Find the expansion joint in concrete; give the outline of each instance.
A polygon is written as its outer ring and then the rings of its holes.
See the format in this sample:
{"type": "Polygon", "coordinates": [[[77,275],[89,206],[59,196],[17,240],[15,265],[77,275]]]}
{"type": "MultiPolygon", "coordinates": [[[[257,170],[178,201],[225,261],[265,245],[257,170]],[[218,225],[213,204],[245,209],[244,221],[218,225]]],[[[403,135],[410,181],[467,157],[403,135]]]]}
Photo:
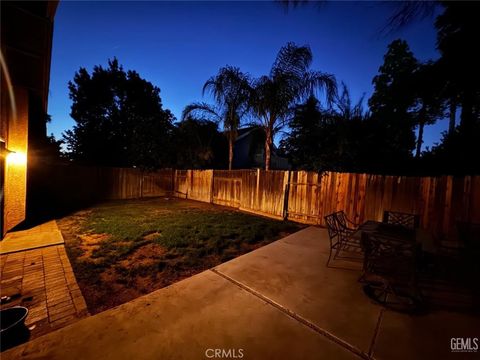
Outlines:
{"type": "Polygon", "coordinates": [[[308,327],[312,330],[334,342],[363,359],[370,360],[371,358],[369,354],[367,354],[356,347],[341,339],[326,330],[321,328],[303,317],[262,294],[244,284],[213,268],[209,270],[222,277],[228,281],[274,307],[288,316],[293,319],[308,327]]]}

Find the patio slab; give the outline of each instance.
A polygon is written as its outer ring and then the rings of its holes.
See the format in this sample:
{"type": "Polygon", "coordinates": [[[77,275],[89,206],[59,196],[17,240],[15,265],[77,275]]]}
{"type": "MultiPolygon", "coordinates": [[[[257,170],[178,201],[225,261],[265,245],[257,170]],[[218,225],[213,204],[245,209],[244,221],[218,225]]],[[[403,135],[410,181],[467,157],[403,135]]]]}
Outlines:
{"type": "Polygon", "coordinates": [[[86,319],[2,354],[2,359],[32,359],[37,358],[64,359],[67,353],[69,359],[205,359],[214,354],[215,349],[222,349],[247,359],[292,359],[296,358],[309,359],[358,359],[354,354],[293,319],[251,294],[211,271],[206,271],[190,278],[115,308],[86,319]]]}
{"type": "MultiPolygon", "coordinates": [[[[334,336],[339,338],[358,351],[368,354],[378,324],[381,308],[371,303],[364,294],[358,281],[359,272],[341,267],[326,268],[329,250],[329,241],[325,230],[315,227],[310,227],[255,251],[218,266],[215,270],[294,312],[334,336]]],[[[334,267],[339,262],[333,262],[334,267]]]]}

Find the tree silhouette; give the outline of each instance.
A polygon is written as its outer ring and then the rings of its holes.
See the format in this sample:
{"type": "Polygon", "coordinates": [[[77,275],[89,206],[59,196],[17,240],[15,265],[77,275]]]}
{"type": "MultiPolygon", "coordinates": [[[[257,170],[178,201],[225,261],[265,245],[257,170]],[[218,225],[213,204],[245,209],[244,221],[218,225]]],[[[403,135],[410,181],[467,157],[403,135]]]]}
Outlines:
{"type": "Polygon", "coordinates": [[[335,96],[333,104],[334,112],[337,117],[342,119],[346,121],[352,121],[358,119],[363,120],[369,117],[369,113],[365,110],[363,105],[364,101],[364,95],[353,105],[351,98],[350,92],[346,84],[343,81],[341,84],[341,92],[337,93],[335,96]]]}
{"type": "Polygon", "coordinates": [[[374,167],[370,164],[375,158],[371,156],[371,152],[377,152],[377,148],[371,146],[372,124],[368,117],[368,113],[363,108],[363,97],[354,105],[348,89],[342,82],[341,92],[335,96],[331,107],[323,108],[317,99],[310,97],[305,103],[295,107],[294,115],[289,124],[291,131],[281,142],[281,148],[289,158],[294,168],[318,171],[371,171],[374,167]]]}
{"type": "Polygon", "coordinates": [[[212,94],[215,101],[215,105],[211,105],[206,103],[194,103],[186,106],[182,115],[182,119],[186,119],[190,115],[198,116],[206,118],[222,124],[225,132],[227,133],[229,144],[229,170],[232,169],[234,143],[237,136],[237,131],[241,123],[241,119],[248,109],[248,102],[251,92],[248,75],[242,73],[238,67],[227,66],[220,69],[217,75],[212,77],[204,83],[203,94],[208,91],[212,94]]]}
{"type": "MultiPolygon", "coordinates": [[[[418,64],[405,42],[398,40],[390,45],[383,64],[374,80],[375,91],[369,102],[372,118],[364,121],[358,129],[360,134],[368,138],[358,150],[365,154],[357,156],[357,166],[373,171],[406,173],[411,171],[437,173],[471,174],[480,172],[479,164],[480,149],[478,145],[480,137],[480,53],[477,49],[478,37],[480,30],[480,3],[463,1],[405,1],[393,4],[396,8],[387,21],[384,32],[391,33],[413,22],[434,15],[436,10],[441,11],[435,22],[437,33],[437,48],[442,56],[434,63],[418,64]],[[449,120],[448,133],[444,134],[440,144],[435,146],[431,150],[422,153],[423,133],[425,125],[430,124],[448,114],[449,120]],[[456,115],[460,111],[460,125],[456,127],[456,115]],[[418,125],[418,136],[415,144],[414,127],[418,125]],[[362,159],[366,159],[365,153],[372,157],[362,166],[362,159]],[[372,143],[377,147],[376,153],[372,152],[372,143]],[[410,158],[414,148],[416,159],[410,158]],[[369,127],[370,131],[361,132],[369,127]]],[[[296,0],[292,1],[280,0],[286,9],[306,4],[313,1],[296,0]]]]}
{"type": "Polygon", "coordinates": [[[478,43],[478,35],[480,32],[480,4],[475,2],[444,2],[445,11],[437,17],[435,24],[437,31],[437,47],[441,54],[441,59],[439,60],[442,64],[451,88],[451,93],[456,93],[461,107],[460,125],[468,132],[480,118],[480,55],[477,48],[474,44],[478,43]]]}
{"type": "Polygon", "coordinates": [[[438,64],[433,62],[427,62],[427,63],[419,65],[412,75],[411,85],[415,100],[412,110],[414,121],[418,126],[418,132],[415,157],[420,157],[423,140],[424,127],[435,123],[439,119],[443,117],[445,109],[442,99],[442,93],[444,89],[444,82],[440,73],[438,64]]]}
{"type": "Polygon", "coordinates": [[[64,139],[71,158],[79,162],[90,164],[112,166],[136,166],[144,168],[157,168],[171,165],[172,154],[171,139],[173,127],[172,122],[174,118],[170,111],[163,109],[160,97],[160,89],[140,77],[138,73],[130,70],[125,72],[116,58],[108,61],[108,67],[95,66],[91,74],[84,68],[75,73],[73,81],[69,82],[70,98],[72,99],[71,116],[76,123],[72,130],[64,132],[64,139]]]}
{"type": "Polygon", "coordinates": [[[324,124],[319,102],[314,96],[308,98],[304,104],[298,105],[295,108],[293,117],[290,123],[290,131],[286,137],[280,141],[280,149],[287,155],[292,165],[295,169],[310,170],[316,170],[326,168],[325,160],[319,157],[325,153],[321,151],[322,145],[326,143],[326,138],[320,138],[321,128],[324,124]]]}
{"type": "Polygon", "coordinates": [[[413,114],[410,110],[415,103],[415,96],[411,85],[412,75],[418,67],[418,63],[413,54],[410,50],[406,41],[398,39],[390,44],[384,58],[384,63],[379,69],[379,73],[373,78],[374,91],[368,102],[373,119],[383,126],[385,132],[382,137],[378,139],[381,143],[377,145],[384,151],[378,156],[383,156],[386,162],[398,161],[402,162],[409,158],[415,146],[415,136],[414,132],[415,120],[413,114]]]}
{"type": "Polygon", "coordinates": [[[260,124],[264,128],[266,137],[265,144],[265,169],[269,171],[272,145],[275,133],[287,123],[291,117],[293,106],[313,95],[317,90],[324,90],[328,101],[332,100],[336,90],[336,81],[333,75],[317,71],[311,71],[312,53],[308,46],[298,46],[293,43],[289,43],[281,48],[268,76],[263,76],[254,81],[252,96],[250,101],[252,109],[260,124]]]}
{"type": "Polygon", "coordinates": [[[189,117],[178,123],[175,130],[176,156],[176,168],[183,169],[223,168],[227,166],[227,150],[228,146],[227,141],[223,135],[219,132],[217,123],[207,120],[189,117]]]}

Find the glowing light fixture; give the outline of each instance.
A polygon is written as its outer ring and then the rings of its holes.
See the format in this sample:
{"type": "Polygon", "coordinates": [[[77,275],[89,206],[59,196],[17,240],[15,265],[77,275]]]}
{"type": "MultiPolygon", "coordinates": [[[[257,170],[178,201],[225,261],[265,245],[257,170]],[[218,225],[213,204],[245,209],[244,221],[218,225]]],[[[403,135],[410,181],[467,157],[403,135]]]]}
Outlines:
{"type": "Polygon", "coordinates": [[[27,160],[26,154],[22,152],[17,152],[7,149],[5,145],[5,141],[1,138],[0,139],[0,156],[5,158],[7,164],[16,165],[25,165],[27,160]]]}
{"type": "Polygon", "coordinates": [[[25,165],[27,160],[26,154],[18,152],[10,151],[7,155],[6,159],[7,163],[7,164],[18,165],[25,165]]]}

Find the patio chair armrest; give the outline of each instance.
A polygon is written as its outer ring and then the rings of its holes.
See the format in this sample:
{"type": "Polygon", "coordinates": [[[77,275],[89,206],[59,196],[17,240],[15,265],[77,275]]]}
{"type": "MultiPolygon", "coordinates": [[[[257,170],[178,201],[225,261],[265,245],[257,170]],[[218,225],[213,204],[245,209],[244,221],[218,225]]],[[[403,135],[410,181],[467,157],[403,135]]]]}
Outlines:
{"type": "Polygon", "coordinates": [[[354,225],[355,228],[351,228],[349,229],[356,230],[357,230],[360,225],[360,224],[357,223],[347,218],[346,217],[346,221],[352,225],[354,225]]]}

